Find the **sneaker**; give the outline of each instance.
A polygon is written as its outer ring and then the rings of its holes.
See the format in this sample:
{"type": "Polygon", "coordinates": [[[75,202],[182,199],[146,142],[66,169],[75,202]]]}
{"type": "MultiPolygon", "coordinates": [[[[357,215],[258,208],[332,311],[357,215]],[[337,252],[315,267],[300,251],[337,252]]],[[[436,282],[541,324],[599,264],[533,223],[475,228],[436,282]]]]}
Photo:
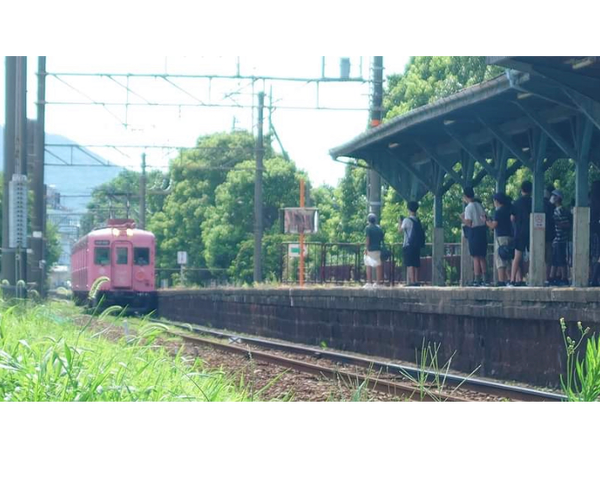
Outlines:
{"type": "Polygon", "coordinates": [[[500,282],[500,281],[496,283],[496,287],[506,287],[507,285],[507,283],[505,282],[500,282]]]}
{"type": "Polygon", "coordinates": [[[365,289],[369,289],[373,288],[374,284],[367,283],[361,288],[365,289]]]}
{"type": "Polygon", "coordinates": [[[469,286],[473,287],[477,287],[481,286],[481,283],[478,281],[473,281],[469,286]]]}

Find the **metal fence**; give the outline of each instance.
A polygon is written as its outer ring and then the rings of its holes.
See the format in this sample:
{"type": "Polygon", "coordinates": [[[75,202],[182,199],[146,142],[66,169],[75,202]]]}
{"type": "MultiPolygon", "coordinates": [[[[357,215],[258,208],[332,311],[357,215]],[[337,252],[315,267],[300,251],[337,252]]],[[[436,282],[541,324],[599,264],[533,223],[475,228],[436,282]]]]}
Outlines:
{"type": "MultiPolygon", "coordinates": [[[[326,243],[306,242],[305,247],[305,284],[354,284],[366,282],[366,268],[364,264],[364,244],[352,243],[326,243]]],[[[406,268],[403,264],[402,244],[388,244],[391,254],[390,259],[384,263],[384,283],[388,285],[403,283],[406,278],[406,268]]],[[[460,280],[461,248],[460,243],[446,243],[444,247],[444,277],[446,285],[457,285],[460,280]]],[[[293,242],[286,242],[281,244],[280,251],[280,282],[286,284],[293,284],[298,283],[299,265],[299,258],[294,254],[290,254],[290,245],[298,245],[293,242]]],[[[432,244],[426,244],[421,253],[421,267],[419,273],[420,283],[431,284],[433,275],[432,244]]],[[[489,244],[488,249],[488,268],[490,275],[493,268],[493,244],[489,244]]]]}

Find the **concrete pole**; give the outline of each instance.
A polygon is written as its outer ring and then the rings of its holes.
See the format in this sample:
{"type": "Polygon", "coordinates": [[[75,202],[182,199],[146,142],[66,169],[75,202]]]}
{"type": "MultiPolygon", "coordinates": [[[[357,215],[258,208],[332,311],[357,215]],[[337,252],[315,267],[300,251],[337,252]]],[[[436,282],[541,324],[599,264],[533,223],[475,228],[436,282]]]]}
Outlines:
{"type": "Polygon", "coordinates": [[[31,183],[33,191],[34,199],[32,222],[32,230],[31,247],[33,251],[31,263],[32,280],[36,282],[37,290],[41,296],[45,296],[45,275],[46,271],[45,258],[45,237],[46,233],[45,222],[45,201],[44,174],[45,152],[45,92],[46,70],[46,57],[40,56],[38,60],[38,70],[37,115],[34,133],[34,164],[31,183]]]}
{"type": "Polygon", "coordinates": [[[546,156],[547,138],[546,133],[540,132],[539,139],[534,147],[533,158],[534,163],[533,180],[532,207],[532,212],[530,218],[530,244],[529,267],[529,286],[544,286],[546,277],[545,254],[545,234],[546,222],[544,204],[544,191],[545,187],[544,176],[544,168],[543,163],[546,156]]]}
{"type": "Polygon", "coordinates": [[[263,132],[264,92],[259,92],[258,97],[258,115],[256,149],[255,148],[256,160],[254,210],[255,217],[254,226],[254,282],[258,283],[262,282],[262,242],[263,220],[263,190],[262,186],[263,180],[263,159],[264,155],[263,132]]]}
{"type": "MultiPolygon", "coordinates": [[[[23,175],[27,175],[27,152],[28,154],[27,143],[27,56],[17,57],[16,105],[16,124],[15,155],[16,159],[15,172],[23,175]]],[[[17,281],[22,280],[27,284],[27,248],[17,249],[16,260],[16,269],[17,281]]]]}
{"type": "Polygon", "coordinates": [[[141,167],[142,171],[140,179],[140,200],[139,229],[145,229],[146,225],[146,155],[144,152],[141,157],[142,159],[141,167]]]}
{"type": "Polygon", "coordinates": [[[577,152],[579,158],[576,159],[576,188],[575,205],[573,215],[573,262],[572,281],[574,287],[587,287],[589,283],[590,265],[589,249],[590,243],[590,211],[588,195],[589,189],[589,165],[590,161],[589,156],[593,126],[592,122],[587,117],[584,121],[583,131],[580,138],[578,139],[577,152]]]}
{"type": "Polygon", "coordinates": [[[9,184],[15,171],[15,146],[16,74],[16,57],[9,56],[5,58],[5,118],[4,141],[3,189],[2,244],[2,279],[9,282],[11,286],[3,287],[3,291],[9,295],[13,295],[16,281],[15,278],[15,252],[9,249],[9,184]]]}
{"type": "MultiPolygon", "coordinates": [[[[373,91],[370,115],[370,127],[373,128],[381,124],[383,113],[382,109],[383,93],[383,56],[375,56],[373,62],[373,70],[372,74],[373,82],[373,91]]],[[[381,198],[381,176],[374,170],[370,168],[368,178],[368,192],[369,212],[375,214],[379,223],[381,219],[381,209],[382,205],[381,198]]]]}
{"type": "Polygon", "coordinates": [[[438,191],[434,197],[434,227],[432,241],[432,261],[433,265],[432,278],[432,285],[437,286],[445,286],[444,263],[444,240],[443,217],[443,199],[442,194],[438,191]]]}

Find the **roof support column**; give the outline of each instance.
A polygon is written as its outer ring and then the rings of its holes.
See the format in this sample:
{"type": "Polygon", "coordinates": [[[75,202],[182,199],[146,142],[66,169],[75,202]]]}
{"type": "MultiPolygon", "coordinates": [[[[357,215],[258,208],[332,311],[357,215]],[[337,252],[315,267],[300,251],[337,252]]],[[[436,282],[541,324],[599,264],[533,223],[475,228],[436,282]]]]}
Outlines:
{"type": "Polygon", "coordinates": [[[593,127],[593,123],[587,118],[580,118],[578,122],[578,129],[576,169],[576,190],[575,205],[573,213],[573,261],[572,282],[574,287],[588,287],[590,260],[589,256],[590,236],[590,210],[588,196],[589,168],[590,160],[589,156],[593,127]]]}
{"type": "MultiPolygon", "coordinates": [[[[505,193],[507,180],[507,160],[508,162],[507,150],[502,144],[495,149],[495,154],[494,163],[497,171],[496,192],[505,193]]],[[[498,281],[498,271],[495,267],[495,260],[497,253],[498,246],[497,237],[497,232],[494,228],[493,233],[493,239],[494,259],[492,260],[493,280],[496,285],[498,281]]]]}
{"type": "Polygon", "coordinates": [[[533,176],[532,211],[530,218],[530,244],[529,267],[529,286],[543,286],[546,278],[545,251],[545,232],[546,222],[544,206],[544,191],[545,187],[544,176],[544,161],[546,154],[548,137],[545,132],[539,130],[534,134],[533,157],[534,165],[533,176]]]}
{"type": "MultiPolygon", "coordinates": [[[[469,251],[469,244],[467,239],[464,234],[464,229],[462,229],[461,236],[461,247],[460,276],[460,286],[466,286],[472,283],[474,278],[473,263],[473,259],[469,251]]],[[[473,186],[474,161],[470,156],[462,157],[461,162],[464,184],[466,186],[473,186]]]]}
{"type": "Polygon", "coordinates": [[[434,221],[432,239],[432,286],[445,286],[444,263],[444,240],[443,217],[443,195],[442,191],[444,183],[445,172],[441,167],[437,167],[437,171],[436,188],[434,192],[434,221]]]}

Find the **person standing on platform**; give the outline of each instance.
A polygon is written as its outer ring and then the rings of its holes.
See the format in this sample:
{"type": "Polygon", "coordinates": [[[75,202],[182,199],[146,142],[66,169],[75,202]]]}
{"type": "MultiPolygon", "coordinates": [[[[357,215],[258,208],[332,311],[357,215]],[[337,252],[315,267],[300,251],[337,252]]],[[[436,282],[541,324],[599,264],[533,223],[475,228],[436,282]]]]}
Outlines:
{"type": "Polygon", "coordinates": [[[521,186],[521,197],[513,203],[511,220],[514,224],[515,230],[514,234],[515,250],[511,273],[510,286],[525,286],[523,279],[523,265],[525,252],[529,252],[530,238],[530,217],[532,210],[532,183],[529,181],[524,181],[521,186]]]}
{"type": "Polygon", "coordinates": [[[463,200],[467,205],[464,212],[461,216],[462,224],[466,227],[465,232],[469,245],[469,252],[473,258],[474,266],[474,281],[472,286],[486,286],[486,276],[487,270],[486,266],[487,246],[487,238],[486,215],[481,203],[475,201],[475,195],[472,187],[465,187],[463,190],[463,200]]]}
{"type": "Polygon", "coordinates": [[[510,198],[506,194],[498,192],[493,197],[495,209],[493,220],[487,220],[486,225],[491,229],[496,231],[496,238],[495,262],[498,273],[498,281],[497,286],[500,287],[506,286],[508,279],[507,269],[510,265],[510,258],[502,255],[501,246],[505,249],[509,248],[512,241],[511,206],[510,198]]]}
{"type": "Polygon", "coordinates": [[[381,251],[384,238],[384,233],[381,227],[377,223],[377,219],[375,214],[372,213],[368,215],[368,224],[365,231],[366,239],[366,251],[365,249],[367,281],[365,287],[375,286],[383,283],[383,265],[381,257],[381,251]],[[377,283],[373,282],[373,269],[376,269],[376,273],[377,283]]]}
{"type": "Polygon", "coordinates": [[[594,287],[600,286],[600,179],[592,183],[590,194],[590,252],[592,268],[591,270],[592,274],[590,285],[594,287]]]}
{"type": "Polygon", "coordinates": [[[420,286],[419,279],[420,258],[421,250],[425,244],[425,237],[423,228],[421,223],[417,216],[417,211],[420,205],[415,201],[410,201],[407,205],[409,216],[408,218],[401,218],[401,223],[399,226],[399,232],[404,233],[403,254],[403,262],[405,267],[407,267],[407,286],[420,286]]]}
{"type": "Polygon", "coordinates": [[[563,199],[563,193],[559,190],[553,190],[550,201],[554,206],[555,237],[553,241],[553,245],[552,266],[550,276],[549,284],[556,286],[564,286],[569,284],[567,273],[567,243],[569,239],[569,233],[571,226],[571,220],[569,211],[562,205],[563,199]]]}
{"type": "Polygon", "coordinates": [[[551,196],[554,188],[551,184],[545,187],[544,198],[544,209],[546,221],[545,236],[545,255],[546,273],[547,281],[549,281],[552,261],[552,243],[555,235],[554,214],[554,207],[550,201],[551,196]]]}

